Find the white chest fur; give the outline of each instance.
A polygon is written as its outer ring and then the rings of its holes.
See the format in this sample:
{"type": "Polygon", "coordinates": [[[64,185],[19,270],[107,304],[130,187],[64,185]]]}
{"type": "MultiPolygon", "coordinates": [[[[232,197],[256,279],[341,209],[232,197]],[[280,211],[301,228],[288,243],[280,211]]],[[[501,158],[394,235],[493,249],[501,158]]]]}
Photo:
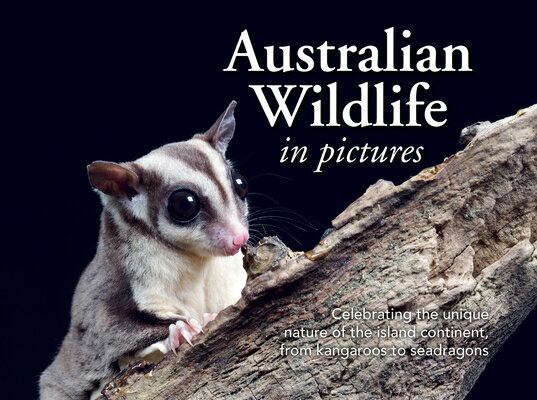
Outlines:
{"type": "Polygon", "coordinates": [[[127,264],[132,278],[131,285],[134,299],[139,309],[150,313],[164,319],[171,319],[194,318],[202,322],[204,313],[216,313],[239,300],[242,289],[246,282],[246,273],[243,267],[242,253],[227,257],[208,257],[202,258],[189,255],[181,255],[158,246],[152,249],[150,245],[146,243],[143,257],[133,255],[132,259],[138,261],[127,264]],[[144,262],[143,268],[140,268],[139,262],[144,262]]]}

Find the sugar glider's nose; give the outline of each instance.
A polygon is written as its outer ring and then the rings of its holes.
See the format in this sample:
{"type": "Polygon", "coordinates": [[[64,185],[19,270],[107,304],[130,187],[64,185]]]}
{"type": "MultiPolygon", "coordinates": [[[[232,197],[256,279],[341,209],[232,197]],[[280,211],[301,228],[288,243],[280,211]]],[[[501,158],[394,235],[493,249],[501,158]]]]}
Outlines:
{"type": "Polygon", "coordinates": [[[245,245],[249,238],[249,234],[247,229],[241,225],[234,225],[231,229],[230,235],[228,243],[226,250],[226,255],[234,255],[238,253],[241,248],[245,245]]]}
{"type": "Polygon", "coordinates": [[[242,224],[237,222],[235,223],[231,223],[226,226],[219,227],[215,233],[215,243],[225,255],[229,256],[237,254],[241,248],[245,245],[249,238],[249,234],[247,228],[242,224]]]}
{"type": "Polygon", "coordinates": [[[234,247],[238,247],[239,249],[246,244],[249,238],[249,234],[247,230],[246,229],[242,229],[242,231],[238,233],[235,234],[233,238],[233,242],[232,242],[234,247]]]}

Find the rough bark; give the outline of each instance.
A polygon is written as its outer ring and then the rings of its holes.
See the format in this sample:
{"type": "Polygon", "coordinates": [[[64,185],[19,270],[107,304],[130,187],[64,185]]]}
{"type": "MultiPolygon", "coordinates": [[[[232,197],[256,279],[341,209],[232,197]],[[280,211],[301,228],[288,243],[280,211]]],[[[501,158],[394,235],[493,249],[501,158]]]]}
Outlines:
{"type": "Polygon", "coordinates": [[[425,170],[397,187],[386,181],[378,181],[333,221],[333,230],[311,251],[303,255],[289,254],[276,242],[266,242],[252,258],[259,260],[240,302],[222,312],[196,340],[194,347],[182,346],[178,356],[169,355],[148,374],[149,366],[135,368],[106,388],[104,393],[108,399],[276,399],[463,399],[491,357],[537,303],[537,107],[533,106],[513,116],[489,125],[482,125],[471,142],[466,130],[467,147],[441,164],[425,170]],[[488,338],[333,338],[284,338],[284,330],[298,328],[340,330],[343,326],[406,329],[415,325],[417,332],[449,327],[460,329],[484,329],[488,338]],[[336,307],[385,311],[475,311],[488,312],[491,318],[478,320],[414,319],[409,325],[400,320],[335,320],[330,313],[336,307]],[[333,357],[322,355],[280,355],[281,343],[288,347],[387,348],[394,346],[406,349],[407,355],[333,357]],[[461,360],[449,355],[412,356],[409,349],[426,348],[488,348],[489,355],[466,356],[461,360]]]}

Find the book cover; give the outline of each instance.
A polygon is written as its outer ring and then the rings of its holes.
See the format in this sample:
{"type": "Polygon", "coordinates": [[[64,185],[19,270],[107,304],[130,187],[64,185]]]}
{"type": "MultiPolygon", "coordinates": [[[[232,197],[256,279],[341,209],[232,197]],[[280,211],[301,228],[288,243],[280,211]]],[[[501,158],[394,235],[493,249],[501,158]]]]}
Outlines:
{"type": "MultiPolygon", "coordinates": [[[[87,166],[95,161],[130,162],[165,144],[185,140],[207,131],[234,100],[235,132],[225,154],[248,184],[249,247],[275,236],[281,241],[264,246],[272,258],[275,250],[293,251],[263,272],[249,271],[251,278],[238,308],[226,311],[195,338],[193,349],[187,343],[178,349],[180,363],[188,365],[176,391],[153,391],[154,398],[298,399],[307,398],[392,399],[469,399],[532,398],[532,364],[537,355],[532,341],[537,323],[531,273],[505,291],[487,292],[487,268],[495,262],[515,265],[500,258],[522,243],[535,244],[535,194],[535,147],[515,135],[519,118],[527,135],[536,130],[535,119],[526,121],[536,100],[535,24],[530,10],[520,5],[484,6],[478,11],[456,4],[396,5],[365,3],[283,4],[103,4],[25,5],[11,15],[4,60],[11,71],[5,78],[14,89],[8,100],[14,124],[7,132],[6,154],[8,239],[3,296],[9,315],[4,329],[9,379],[4,385],[10,399],[38,398],[38,377],[53,360],[69,328],[71,300],[78,280],[97,250],[102,204],[88,181],[87,166]],[[515,142],[528,154],[520,161],[516,152],[502,164],[489,161],[515,142]],[[478,136],[507,127],[515,132],[488,144],[478,136]],[[507,228],[488,228],[506,215],[512,217],[507,228]],[[512,116],[514,123],[498,128],[487,124],[512,116]],[[520,324],[508,338],[497,332],[501,323],[507,333],[520,324]],[[484,150],[471,157],[469,146],[484,150]],[[487,176],[489,165],[501,165],[487,176]],[[413,266],[416,275],[401,272],[413,266]],[[428,208],[412,213],[428,201],[428,208]]],[[[110,398],[136,398],[141,382],[132,391],[109,391],[110,398]]],[[[173,355],[164,360],[173,385],[173,355]]],[[[159,366],[151,375],[158,383],[159,366]]],[[[70,383],[77,371],[64,376],[70,383]]]]}

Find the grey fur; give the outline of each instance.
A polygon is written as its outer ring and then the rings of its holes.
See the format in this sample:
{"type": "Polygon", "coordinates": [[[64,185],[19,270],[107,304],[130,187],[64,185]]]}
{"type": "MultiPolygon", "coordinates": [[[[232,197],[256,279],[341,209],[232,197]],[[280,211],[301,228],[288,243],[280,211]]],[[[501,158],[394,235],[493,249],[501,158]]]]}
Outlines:
{"type": "Polygon", "coordinates": [[[99,242],[96,256],[83,273],[76,288],[71,309],[71,325],[58,354],[53,362],[43,373],[40,380],[40,392],[42,400],[79,399],[88,399],[92,391],[98,388],[101,380],[109,378],[119,371],[116,362],[123,356],[167,337],[169,321],[160,321],[148,315],[137,311],[130,295],[129,283],[122,265],[124,247],[117,235],[117,228],[109,214],[105,211],[102,216],[99,242]]]}

